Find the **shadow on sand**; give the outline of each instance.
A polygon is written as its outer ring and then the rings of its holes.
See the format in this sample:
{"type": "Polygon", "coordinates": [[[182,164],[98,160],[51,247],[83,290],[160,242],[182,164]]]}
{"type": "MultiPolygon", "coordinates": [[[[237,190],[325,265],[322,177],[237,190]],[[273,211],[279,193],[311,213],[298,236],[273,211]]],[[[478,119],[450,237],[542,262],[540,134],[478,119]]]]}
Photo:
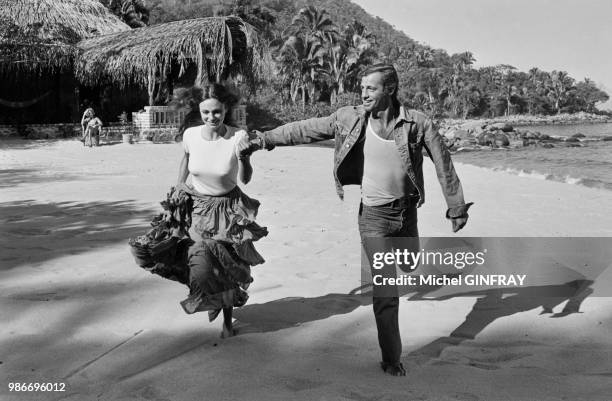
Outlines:
{"type": "MultiPolygon", "coordinates": [[[[466,340],[474,338],[496,319],[542,307],[541,314],[553,314],[549,317],[558,318],[579,312],[580,305],[593,291],[591,287],[593,280],[576,280],[565,284],[514,288],[492,289],[480,291],[460,292],[435,298],[424,298],[426,294],[436,291],[442,287],[425,287],[417,288],[415,293],[406,300],[414,302],[420,300],[441,301],[457,297],[479,297],[463,323],[445,337],[441,337],[410,353],[408,357],[419,363],[438,357],[446,347],[456,345],[466,340]],[[553,309],[567,301],[561,312],[553,313],[553,309]]],[[[303,323],[324,319],[334,315],[350,313],[358,307],[372,304],[371,293],[357,294],[353,291],[349,294],[328,294],[324,296],[311,298],[287,298],[273,301],[263,304],[251,304],[236,310],[234,314],[238,321],[239,334],[267,332],[298,326],[303,323]]]]}
{"type": "Polygon", "coordinates": [[[129,237],[143,234],[147,228],[147,220],[155,214],[155,210],[145,209],[134,201],[97,202],[77,203],[70,202],[48,203],[40,203],[34,200],[0,202],[0,224],[2,231],[0,238],[0,247],[2,251],[0,258],[0,270],[9,270],[25,263],[38,263],[66,255],[72,255],[90,251],[96,248],[127,241],[129,237]]]}
{"type": "Polygon", "coordinates": [[[25,169],[5,169],[0,171],[0,188],[12,188],[19,185],[37,183],[46,183],[58,181],[72,181],[80,178],[80,176],[75,174],[50,172],[42,169],[36,169],[29,168],[25,169]]]}
{"type": "MultiPolygon", "coordinates": [[[[516,288],[492,289],[487,290],[457,293],[435,298],[429,298],[430,301],[441,301],[457,297],[479,297],[463,323],[456,328],[447,336],[438,338],[422,347],[408,354],[408,358],[418,363],[424,363],[430,359],[439,357],[446,347],[458,345],[464,341],[473,339],[489,325],[500,318],[542,307],[540,315],[549,314],[553,318],[558,318],[580,312],[581,303],[594,292],[591,287],[594,282],[590,280],[576,280],[565,284],[516,288]],[[567,301],[561,312],[554,313],[554,308],[560,305],[567,301]]],[[[423,299],[423,293],[418,293],[408,300],[418,300],[423,299]]]]}
{"type": "Polygon", "coordinates": [[[34,149],[48,147],[56,143],[61,142],[78,142],[78,138],[67,138],[45,139],[31,139],[15,138],[3,139],[0,143],[0,150],[8,149],[15,150],[19,150],[34,149]]]}

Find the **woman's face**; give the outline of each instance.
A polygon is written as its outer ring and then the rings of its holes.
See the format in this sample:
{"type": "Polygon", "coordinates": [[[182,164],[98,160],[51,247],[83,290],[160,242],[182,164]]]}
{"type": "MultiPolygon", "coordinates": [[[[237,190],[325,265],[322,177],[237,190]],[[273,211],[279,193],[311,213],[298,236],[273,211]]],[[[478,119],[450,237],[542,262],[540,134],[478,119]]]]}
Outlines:
{"type": "Polygon", "coordinates": [[[199,104],[199,108],[202,119],[205,125],[215,129],[219,127],[223,123],[227,111],[225,105],[221,102],[219,100],[210,98],[203,101],[199,104]]]}

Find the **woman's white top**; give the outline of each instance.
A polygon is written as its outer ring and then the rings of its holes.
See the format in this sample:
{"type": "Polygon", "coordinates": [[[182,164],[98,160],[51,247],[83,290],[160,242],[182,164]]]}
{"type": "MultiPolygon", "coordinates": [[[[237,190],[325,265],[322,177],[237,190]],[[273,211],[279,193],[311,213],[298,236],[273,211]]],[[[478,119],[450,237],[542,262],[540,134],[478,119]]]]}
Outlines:
{"type": "Polygon", "coordinates": [[[192,177],[192,185],[199,192],[203,194],[217,196],[226,194],[236,187],[237,183],[238,167],[237,143],[247,135],[246,131],[226,125],[226,133],[224,137],[220,137],[216,140],[207,140],[202,137],[203,126],[193,127],[186,130],[183,135],[183,145],[185,152],[189,154],[188,170],[192,177]]]}

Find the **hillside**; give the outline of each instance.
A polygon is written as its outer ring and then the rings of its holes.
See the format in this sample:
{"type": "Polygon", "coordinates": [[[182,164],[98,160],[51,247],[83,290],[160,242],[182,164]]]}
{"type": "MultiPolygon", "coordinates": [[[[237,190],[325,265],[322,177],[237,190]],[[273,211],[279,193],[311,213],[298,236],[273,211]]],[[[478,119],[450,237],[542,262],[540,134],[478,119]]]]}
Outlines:
{"type": "MultiPolygon", "coordinates": [[[[273,61],[285,71],[282,75],[269,79],[264,86],[273,93],[272,100],[281,92],[284,97],[278,106],[282,109],[292,93],[290,101],[295,106],[299,97],[306,115],[318,115],[322,110],[305,111],[305,102],[313,105],[318,102],[334,103],[334,91],[341,87],[337,94],[356,92],[355,72],[374,62],[385,62],[394,64],[398,71],[401,84],[399,96],[406,105],[423,110],[434,116],[462,118],[473,117],[490,117],[518,114],[538,114],[549,115],[580,112],[597,113],[596,105],[609,100],[609,95],[588,78],[579,81],[560,69],[550,71],[534,68],[525,73],[505,64],[474,68],[474,56],[470,51],[449,55],[444,49],[433,49],[429,46],[419,43],[380,18],[371,15],[358,5],[348,0],[152,0],[147,3],[151,11],[150,24],[156,24],[176,20],[210,16],[236,14],[259,29],[261,35],[275,45],[287,43],[287,28],[301,9],[310,6],[327,13],[339,32],[346,32],[345,27],[357,20],[375,40],[366,35],[372,55],[360,58],[364,51],[352,46],[352,51],[363,51],[350,67],[353,77],[345,71],[340,78],[335,76],[342,68],[342,56],[334,55],[331,43],[323,43],[326,54],[310,54],[307,47],[288,48],[292,53],[286,53],[284,61],[273,61]]],[[[341,35],[336,40],[344,41],[345,57],[353,44],[341,35]]],[[[260,93],[261,100],[270,109],[269,99],[260,93]]]]}
{"type": "MultiPolygon", "coordinates": [[[[371,15],[358,5],[348,0],[300,0],[296,1],[284,0],[255,0],[251,3],[269,8],[276,19],[275,29],[280,29],[289,25],[293,17],[300,8],[311,5],[327,11],[337,26],[342,27],[356,20],[365,25],[378,38],[378,43],[383,45],[392,43],[406,48],[419,47],[424,47],[403,33],[395,29],[391,25],[380,18],[371,15]]],[[[232,4],[235,0],[151,0],[147,3],[151,11],[151,20],[152,24],[187,18],[207,17],[214,14],[215,9],[232,4]]]]}
{"type": "MultiPolygon", "coordinates": [[[[393,28],[393,26],[380,18],[371,15],[358,5],[348,0],[301,0],[290,3],[295,3],[295,11],[307,5],[312,5],[318,8],[326,10],[330,15],[332,19],[340,28],[356,20],[360,22],[368,28],[377,38],[377,42],[382,45],[395,44],[402,47],[409,48],[417,47],[415,48],[425,47],[409,37],[404,33],[393,28]]],[[[278,20],[277,26],[288,26],[292,18],[278,20]]],[[[278,3],[278,1],[271,1],[270,3],[278,3]]],[[[268,2],[263,1],[264,4],[268,2]]]]}

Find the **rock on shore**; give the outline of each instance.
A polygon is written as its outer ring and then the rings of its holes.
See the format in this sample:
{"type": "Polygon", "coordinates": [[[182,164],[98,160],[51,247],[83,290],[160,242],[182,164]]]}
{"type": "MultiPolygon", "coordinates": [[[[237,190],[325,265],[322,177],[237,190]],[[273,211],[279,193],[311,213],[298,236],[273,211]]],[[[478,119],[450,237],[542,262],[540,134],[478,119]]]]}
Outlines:
{"type": "Polygon", "coordinates": [[[554,137],[527,129],[518,129],[514,127],[529,124],[559,124],[585,122],[605,122],[610,121],[610,117],[585,113],[578,113],[574,114],[563,114],[555,116],[515,116],[486,120],[444,120],[439,131],[445,138],[447,146],[452,150],[459,151],[498,148],[517,148],[527,146],[537,146],[547,148],[558,146],[574,147],[581,146],[585,136],[581,134],[576,134],[569,137],[554,137]]]}

